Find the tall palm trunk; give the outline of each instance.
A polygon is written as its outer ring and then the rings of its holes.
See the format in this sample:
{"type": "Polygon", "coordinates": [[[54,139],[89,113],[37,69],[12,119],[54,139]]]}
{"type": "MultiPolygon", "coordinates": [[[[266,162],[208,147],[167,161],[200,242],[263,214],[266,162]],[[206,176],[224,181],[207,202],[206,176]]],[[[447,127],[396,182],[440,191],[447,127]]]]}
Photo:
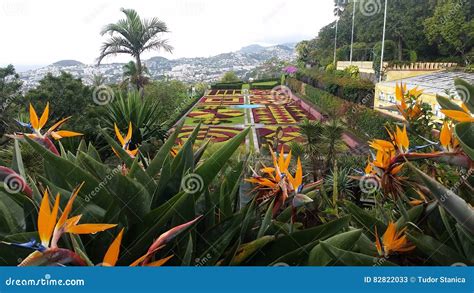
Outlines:
{"type": "Polygon", "coordinates": [[[136,85],[137,89],[140,94],[141,99],[143,102],[144,96],[144,90],[142,82],[143,68],[141,61],[140,54],[136,54],[136,61],[137,77],[137,81],[136,85]]]}

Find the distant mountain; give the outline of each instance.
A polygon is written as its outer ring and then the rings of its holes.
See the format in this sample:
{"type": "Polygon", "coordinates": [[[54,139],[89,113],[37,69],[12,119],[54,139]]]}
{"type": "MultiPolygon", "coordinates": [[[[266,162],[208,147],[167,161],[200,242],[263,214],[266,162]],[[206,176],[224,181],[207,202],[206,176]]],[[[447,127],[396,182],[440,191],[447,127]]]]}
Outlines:
{"type": "Polygon", "coordinates": [[[58,66],[66,67],[73,66],[84,65],[84,64],[78,61],[74,60],[63,60],[56,62],[51,65],[58,66]]]}
{"type": "MultiPolygon", "coordinates": [[[[162,79],[169,78],[191,83],[200,82],[212,82],[217,80],[227,71],[234,71],[240,76],[245,76],[254,69],[266,61],[272,58],[289,61],[293,61],[296,56],[294,48],[287,44],[266,47],[258,45],[249,45],[235,52],[224,53],[210,57],[204,57],[169,59],[158,56],[143,61],[153,79],[162,79]]],[[[59,75],[61,71],[68,72],[77,77],[82,78],[85,83],[89,83],[94,75],[101,74],[105,77],[107,83],[116,83],[122,81],[123,63],[101,64],[100,66],[84,64],[78,61],[72,60],[62,60],[48,66],[20,73],[20,77],[24,82],[24,90],[35,87],[42,78],[48,73],[55,75],[59,75]]]]}
{"type": "Polygon", "coordinates": [[[253,45],[246,46],[241,48],[239,51],[241,53],[258,53],[264,50],[266,48],[262,46],[257,44],[253,44],[253,45]]]}

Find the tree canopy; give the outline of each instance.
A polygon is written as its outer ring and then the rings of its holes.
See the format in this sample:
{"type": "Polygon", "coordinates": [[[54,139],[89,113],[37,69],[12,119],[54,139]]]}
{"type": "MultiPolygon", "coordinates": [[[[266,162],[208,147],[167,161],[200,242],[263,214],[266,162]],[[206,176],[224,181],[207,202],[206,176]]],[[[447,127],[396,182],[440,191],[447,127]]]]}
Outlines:
{"type": "MultiPolygon", "coordinates": [[[[452,61],[460,63],[467,63],[473,52],[474,28],[474,6],[470,1],[454,0],[439,1],[433,0],[398,0],[388,1],[387,14],[386,41],[392,41],[395,45],[394,56],[387,56],[386,60],[393,61],[452,61]]],[[[353,60],[360,61],[372,61],[377,54],[376,45],[381,43],[384,12],[383,0],[380,5],[375,7],[373,13],[363,13],[363,2],[356,2],[354,34],[353,60]]],[[[336,22],[334,21],[321,29],[316,38],[299,43],[297,47],[299,62],[310,63],[325,66],[333,61],[335,32],[336,22]]],[[[337,60],[348,60],[351,41],[353,2],[335,0],[335,12],[339,14],[337,45],[337,60]]]]}

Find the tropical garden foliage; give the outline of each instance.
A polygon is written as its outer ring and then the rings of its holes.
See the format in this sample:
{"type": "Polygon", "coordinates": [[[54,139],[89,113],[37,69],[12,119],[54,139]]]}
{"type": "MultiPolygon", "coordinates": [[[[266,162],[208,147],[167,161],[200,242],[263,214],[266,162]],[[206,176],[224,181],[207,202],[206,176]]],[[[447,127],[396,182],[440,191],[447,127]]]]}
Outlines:
{"type": "MultiPolygon", "coordinates": [[[[29,121],[22,122],[25,131],[11,136],[15,139],[12,166],[0,168],[2,179],[7,183],[1,191],[1,262],[11,265],[207,265],[367,265],[472,264],[474,217],[472,191],[473,128],[472,105],[469,101],[459,106],[448,98],[438,97],[447,118],[440,131],[438,141],[422,147],[411,145],[411,124],[387,126],[387,139],[373,138],[369,144],[374,152],[362,173],[357,176],[338,169],[335,160],[313,178],[308,173],[305,152],[300,156],[269,150],[269,157],[236,152],[245,141],[250,129],[244,130],[207,155],[209,142],[196,144],[201,125],[197,125],[181,146],[175,144],[182,126],[178,125],[152,157],[141,155],[139,122],[130,121],[128,127],[115,121],[113,129],[105,128],[99,131],[118,160],[117,164],[104,162],[94,145],[82,142],[74,153],[51,141],[64,140],[79,133],[61,129],[66,119],[54,123],[48,103],[40,116],[32,105],[29,110],[29,121]],[[21,152],[22,147],[30,147],[43,161],[42,173],[30,177],[26,172],[21,152]],[[371,208],[363,207],[361,199],[371,199],[371,208]]],[[[396,89],[401,111],[408,111],[406,100],[417,96],[417,91],[400,86],[396,89]]],[[[313,123],[304,127],[326,133],[323,127],[313,123]]],[[[331,151],[320,147],[319,151],[327,157],[331,151]]],[[[473,86],[457,80],[473,93],[473,86]]]]}
{"type": "MultiPolygon", "coordinates": [[[[68,74],[46,76],[38,87],[21,96],[19,79],[11,67],[0,69],[0,97],[7,102],[10,110],[2,115],[4,147],[0,159],[0,264],[26,266],[240,266],[317,266],[346,265],[351,266],[474,265],[474,174],[474,85],[456,79],[455,84],[464,100],[460,101],[448,96],[438,96],[438,103],[446,117],[441,125],[427,122],[431,111],[420,100],[422,88],[409,88],[399,83],[396,88],[396,108],[404,120],[390,120],[366,107],[360,91],[371,90],[357,75],[355,68],[341,74],[326,75],[289,67],[284,69],[289,87],[277,86],[271,90],[252,88],[229,74],[209,90],[206,85],[185,85],[176,81],[153,81],[147,77],[139,55],[150,49],[172,50],[160,34],[167,32],[167,26],[157,19],[141,19],[135,11],[123,8],[126,18],[104,28],[103,33],[110,34],[100,53],[99,62],[108,55],[127,53],[136,60],[126,66],[123,85],[110,85],[106,106],[91,99],[95,90],[68,74]],[[349,142],[351,136],[368,142],[355,149],[349,142]],[[303,80],[301,73],[312,79],[303,80]]],[[[96,87],[106,82],[97,78],[96,87]]],[[[400,46],[410,41],[398,39],[400,46]]],[[[324,42],[324,32],[318,42],[324,42]]]]}

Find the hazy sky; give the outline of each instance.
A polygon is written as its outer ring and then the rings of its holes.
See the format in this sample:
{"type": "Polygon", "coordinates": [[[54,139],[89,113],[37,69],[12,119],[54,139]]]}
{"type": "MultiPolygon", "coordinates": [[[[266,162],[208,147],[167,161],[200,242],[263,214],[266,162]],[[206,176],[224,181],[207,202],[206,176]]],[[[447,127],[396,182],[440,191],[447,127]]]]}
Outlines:
{"type": "MultiPolygon", "coordinates": [[[[171,32],[166,37],[175,49],[172,55],[156,51],[146,54],[144,58],[159,55],[169,58],[208,56],[237,50],[244,46],[255,43],[266,45],[297,41],[314,37],[321,27],[332,21],[333,0],[174,0],[84,0],[80,1],[64,0],[0,0],[0,25],[1,31],[0,66],[11,63],[17,66],[49,64],[62,59],[73,59],[86,63],[93,63],[99,52],[100,46],[104,39],[99,33],[103,25],[122,19],[121,7],[136,9],[142,17],[158,17],[167,24],[171,32]]],[[[129,61],[130,57],[123,56],[106,58],[105,63],[129,61]]]]}

